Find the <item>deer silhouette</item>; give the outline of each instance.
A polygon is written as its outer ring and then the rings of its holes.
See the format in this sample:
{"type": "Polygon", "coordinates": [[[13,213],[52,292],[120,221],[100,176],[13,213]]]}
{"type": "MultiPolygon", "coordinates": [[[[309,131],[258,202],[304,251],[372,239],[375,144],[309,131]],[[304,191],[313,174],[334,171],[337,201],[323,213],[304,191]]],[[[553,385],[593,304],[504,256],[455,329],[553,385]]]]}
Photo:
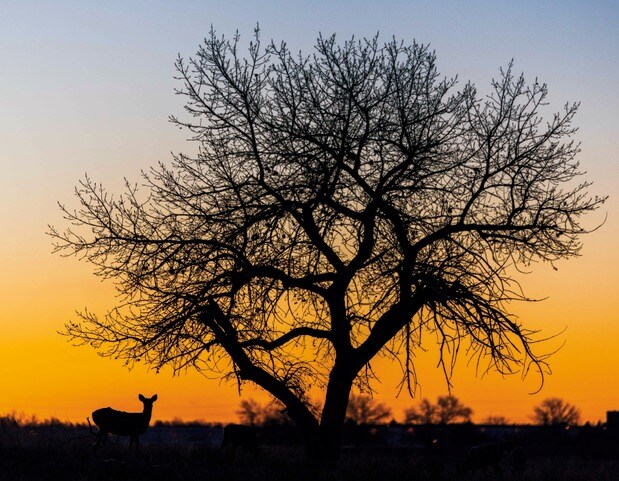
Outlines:
{"type": "Polygon", "coordinates": [[[139,444],[139,436],[143,434],[147,431],[151,417],[153,404],[157,399],[157,394],[148,399],[140,393],[138,397],[145,407],[141,413],[130,413],[116,410],[110,407],[103,408],[96,410],[92,413],[92,417],[93,421],[99,428],[96,445],[98,446],[102,440],[107,438],[108,433],[114,434],[118,436],[130,436],[129,450],[131,450],[134,446],[137,452],[139,444]]]}

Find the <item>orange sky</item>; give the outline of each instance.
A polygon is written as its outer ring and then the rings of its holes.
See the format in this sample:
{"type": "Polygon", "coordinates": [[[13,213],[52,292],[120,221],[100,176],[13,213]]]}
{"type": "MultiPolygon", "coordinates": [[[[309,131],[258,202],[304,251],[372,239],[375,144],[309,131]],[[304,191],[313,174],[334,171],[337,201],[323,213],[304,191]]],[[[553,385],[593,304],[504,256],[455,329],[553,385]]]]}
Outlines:
{"type": "MultiPolygon", "coordinates": [[[[559,396],[581,408],[584,420],[604,420],[606,411],[619,409],[619,281],[619,230],[618,211],[619,105],[615,82],[619,75],[618,9],[609,2],[593,2],[588,7],[564,6],[552,8],[533,2],[516,10],[504,5],[491,10],[478,3],[463,11],[456,0],[437,2],[433,8],[400,1],[379,8],[368,2],[315,2],[313,10],[305,3],[292,2],[258,10],[251,2],[188,4],[176,8],[133,1],[130,7],[86,7],[79,2],[58,2],[53,9],[17,4],[0,11],[0,58],[7,67],[0,75],[0,224],[2,228],[0,259],[0,414],[12,412],[71,420],[84,420],[94,408],[110,405],[123,410],[140,409],[137,393],[158,394],[153,419],[233,421],[240,399],[235,387],[191,372],[174,378],[165,370],[157,376],[140,367],[130,371],[88,348],[73,348],[56,332],[83,307],[100,312],[114,304],[114,289],[93,277],[89,265],[51,255],[51,241],[45,234],[47,224],[63,225],[55,201],[72,202],[72,188],[85,172],[114,190],[124,178],[137,179],[140,170],[160,160],[170,160],[170,151],[191,151],[180,134],[167,123],[167,115],[181,113],[180,99],[174,97],[173,62],[177,51],[191,56],[211,23],[225,35],[238,28],[248,34],[259,20],[266,37],[287,40],[294,47],[309,51],[318,32],[372,36],[378,29],[383,36],[430,42],[437,51],[440,70],[486,85],[499,67],[515,56],[517,69],[549,83],[553,111],[569,100],[583,101],[576,120],[583,151],[579,159],[593,182],[592,194],[612,194],[602,212],[590,219],[592,225],[608,216],[605,226],[584,239],[582,257],[558,264],[558,272],[542,264],[522,281],[529,296],[550,298],[543,302],[513,308],[529,325],[551,334],[566,330],[553,345],[566,344],[551,360],[553,374],[547,377],[543,392],[531,396],[538,379],[501,378],[492,374],[479,380],[462,359],[453,382],[455,395],[474,409],[476,422],[489,415],[503,415],[515,422],[528,422],[533,406],[545,397],[559,396]]],[[[445,383],[436,367],[436,351],[430,342],[417,359],[422,390],[418,395],[432,399],[447,392],[445,383]]],[[[396,419],[402,419],[402,410],[417,402],[404,394],[395,399],[396,374],[391,364],[377,363],[381,378],[377,398],[392,406],[396,419]]],[[[242,396],[265,399],[262,393],[246,388],[242,396]]]]}

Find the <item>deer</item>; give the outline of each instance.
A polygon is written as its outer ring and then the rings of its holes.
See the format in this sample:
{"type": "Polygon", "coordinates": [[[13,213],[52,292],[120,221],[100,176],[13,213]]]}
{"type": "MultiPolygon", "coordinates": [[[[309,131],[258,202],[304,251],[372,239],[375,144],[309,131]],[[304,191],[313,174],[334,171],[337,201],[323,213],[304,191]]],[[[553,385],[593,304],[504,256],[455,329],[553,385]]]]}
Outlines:
{"type": "Polygon", "coordinates": [[[139,413],[118,411],[110,407],[103,408],[95,410],[92,414],[93,421],[99,428],[99,432],[96,434],[97,438],[96,447],[100,444],[102,440],[107,438],[108,433],[114,434],[118,436],[130,436],[129,451],[133,448],[137,451],[139,444],[139,436],[143,434],[147,431],[151,417],[153,404],[157,399],[157,394],[148,399],[140,393],[138,399],[143,403],[144,407],[143,411],[139,413]]]}

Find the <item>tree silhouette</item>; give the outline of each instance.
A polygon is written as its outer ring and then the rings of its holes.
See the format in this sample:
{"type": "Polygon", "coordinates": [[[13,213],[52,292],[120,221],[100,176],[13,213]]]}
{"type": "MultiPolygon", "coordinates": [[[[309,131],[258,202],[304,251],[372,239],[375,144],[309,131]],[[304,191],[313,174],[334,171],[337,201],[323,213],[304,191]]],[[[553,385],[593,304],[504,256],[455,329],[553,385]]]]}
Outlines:
{"type": "Polygon", "coordinates": [[[470,422],[473,410],[463,404],[454,396],[449,395],[447,396],[439,396],[436,404],[432,404],[428,399],[422,399],[418,408],[410,408],[405,411],[405,423],[438,424],[445,424],[457,422],[470,422]]]}
{"type": "Polygon", "coordinates": [[[239,410],[236,411],[236,413],[239,417],[239,421],[244,425],[255,426],[261,424],[263,416],[262,410],[262,406],[256,401],[252,399],[245,399],[240,402],[239,410]]]}
{"type": "Polygon", "coordinates": [[[349,398],[346,414],[347,419],[356,423],[357,424],[376,424],[387,421],[392,415],[391,409],[383,403],[378,402],[368,395],[362,394],[351,394],[349,398]]]}
{"type": "Polygon", "coordinates": [[[170,118],[175,125],[187,130],[200,148],[194,156],[181,154],[143,174],[141,185],[127,182],[124,194],[117,197],[87,176],[76,189],[78,208],[61,205],[68,228],[49,228],[57,250],[94,264],[98,276],[116,281],[121,299],[104,317],[84,310],[79,321],[67,323],[64,333],[77,343],[83,343],[130,364],[141,360],[157,370],[167,365],[178,371],[191,368],[262,387],[286,406],[287,414],[305,431],[309,456],[332,465],[337,456],[352,385],[366,391],[375,374],[370,363],[378,354],[400,362],[403,386],[413,393],[417,384],[413,354],[425,333],[438,340],[438,356],[447,381],[461,346],[482,368],[504,373],[538,371],[543,376],[547,356],[531,349],[538,336],[509,314],[509,300],[527,300],[513,276],[517,270],[539,260],[551,262],[579,254],[582,216],[598,208],[605,200],[587,195],[588,182],[578,183],[577,145],[571,140],[576,103],[545,120],[540,116],[547,97],[546,85],[513,76],[511,63],[491,84],[491,94],[481,99],[471,83],[456,90],[456,79],[440,78],[434,54],[427,46],[396,41],[380,44],[377,38],[336,43],[335,36],[318,38],[313,56],[293,55],[284,43],[263,46],[258,31],[243,58],[238,34],[230,41],[212,31],[193,58],[176,63],[187,118],[170,118]],[[306,395],[312,387],[324,390],[324,403],[319,417],[306,395]]]}
{"type": "Polygon", "coordinates": [[[510,423],[509,419],[504,416],[500,415],[491,415],[489,416],[488,416],[482,420],[481,424],[496,425],[506,425],[510,424],[510,423]]]}
{"type": "Polygon", "coordinates": [[[534,408],[534,413],[532,417],[537,424],[554,426],[559,425],[579,425],[581,414],[579,409],[573,405],[559,398],[545,398],[539,405],[534,408]]]}
{"type": "Polygon", "coordinates": [[[235,411],[239,418],[241,424],[253,426],[278,425],[286,424],[290,422],[289,418],[285,414],[285,408],[278,400],[264,405],[252,399],[241,400],[239,410],[235,411]]]}

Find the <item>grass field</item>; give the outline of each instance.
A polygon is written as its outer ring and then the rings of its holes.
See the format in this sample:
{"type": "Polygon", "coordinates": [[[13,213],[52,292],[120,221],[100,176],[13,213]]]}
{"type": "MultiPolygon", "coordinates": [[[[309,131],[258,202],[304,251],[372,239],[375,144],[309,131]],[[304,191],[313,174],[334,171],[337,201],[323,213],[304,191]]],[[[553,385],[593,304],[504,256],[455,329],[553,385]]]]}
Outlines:
{"type": "MultiPolygon", "coordinates": [[[[242,452],[226,453],[216,446],[182,442],[155,442],[143,443],[138,454],[130,454],[125,438],[116,443],[110,442],[94,451],[87,426],[51,425],[33,428],[4,420],[0,424],[0,481],[56,480],[107,481],[113,480],[184,481],[248,481],[257,480],[288,481],[317,479],[317,475],[308,470],[301,448],[271,445],[262,447],[258,454],[242,452]]],[[[368,481],[372,480],[433,481],[469,480],[568,481],[592,480],[601,481],[619,481],[619,445],[607,446],[603,451],[549,446],[527,449],[528,461],[523,473],[512,473],[506,462],[499,473],[489,470],[461,476],[458,471],[466,451],[462,448],[410,448],[364,447],[345,449],[335,472],[320,477],[330,481],[368,481]]]]}

